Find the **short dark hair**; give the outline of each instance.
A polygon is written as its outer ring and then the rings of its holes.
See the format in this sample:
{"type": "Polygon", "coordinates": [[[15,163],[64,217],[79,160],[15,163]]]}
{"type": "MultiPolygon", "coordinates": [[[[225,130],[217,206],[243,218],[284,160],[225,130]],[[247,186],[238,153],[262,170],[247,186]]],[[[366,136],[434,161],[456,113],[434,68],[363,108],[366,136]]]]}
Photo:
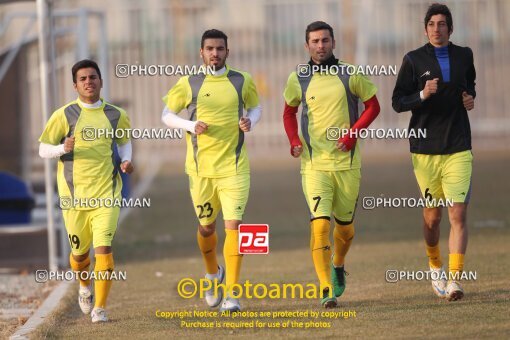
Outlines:
{"type": "Polygon", "coordinates": [[[325,22],[321,21],[316,21],[309,24],[306,29],[305,40],[307,44],[309,40],[309,34],[310,32],[314,32],[319,30],[323,30],[327,29],[330,33],[330,34],[333,40],[334,38],[333,28],[330,25],[325,22]]]}
{"type": "Polygon", "coordinates": [[[211,29],[204,32],[201,39],[201,48],[205,47],[204,46],[204,41],[207,39],[224,39],[225,43],[225,47],[228,48],[228,39],[227,35],[223,32],[219,30],[215,29],[211,29]]]}
{"type": "Polygon", "coordinates": [[[97,64],[97,63],[92,60],[86,59],[79,61],[73,65],[72,70],[73,83],[76,83],[77,73],[80,69],[89,68],[94,68],[97,72],[99,79],[102,79],[100,70],[97,64]]]}
{"type": "Polygon", "coordinates": [[[432,16],[440,14],[445,15],[446,19],[446,21],[449,33],[452,33],[453,21],[451,13],[449,9],[446,5],[438,3],[432,3],[434,4],[430,5],[425,16],[424,22],[425,28],[426,30],[427,25],[430,20],[432,16]]]}

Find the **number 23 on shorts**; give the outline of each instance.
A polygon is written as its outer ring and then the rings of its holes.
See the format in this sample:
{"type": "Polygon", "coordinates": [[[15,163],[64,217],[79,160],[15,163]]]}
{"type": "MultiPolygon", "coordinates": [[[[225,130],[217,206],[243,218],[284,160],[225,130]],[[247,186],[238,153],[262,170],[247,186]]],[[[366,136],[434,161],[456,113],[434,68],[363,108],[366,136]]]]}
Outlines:
{"type": "Polygon", "coordinates": [[[214,211],[214,210],[210,203],[208,202],[207,202],[202,205],[198,205],[196,206],[197,210],[197,215],[199,219],[207,218],[211,217],[214,211]]]}

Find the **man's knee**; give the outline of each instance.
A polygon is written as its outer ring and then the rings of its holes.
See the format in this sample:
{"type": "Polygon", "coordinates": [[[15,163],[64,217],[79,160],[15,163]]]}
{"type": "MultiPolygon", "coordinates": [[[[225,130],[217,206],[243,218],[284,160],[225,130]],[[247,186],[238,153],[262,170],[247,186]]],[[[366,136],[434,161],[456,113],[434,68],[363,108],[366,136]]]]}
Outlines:
{"type": "Polygon", "coordinates": [[[227,229],[234,230],[238,230],[239,225],[243,222],[239,220],[225,220],[225,228],[227,229]]]}
{"type": "Polygon", "coordinates": [[[435,229],[439,227],[441,220],[441,208],[426,208],[424,211],[424,216],[423,214],[424,220],[424,225],[429,229],[435,229]]]}
{"type": "Polygon", "coordinates": [[[215,232],[215,222],[212,223],[207,225],[199,225],[198,229],[200,234],[204,237],[207,237],[211,235],[215,232]]]}
{"type": "Polygon", "coordinates": [[[457,227],[461,228],[465,226],[466,222],[466,219],[467,205],[462,203],[455,203],[453,206],[448,208],[450,223],[452,227],[457,227]]]}
{"type": "Polygon", "coordinates": [[[99,247],[95,247],[94,250],[96,254],[103,254],[103,255],[112,253],[112,247],[110,246],[97,246],[99,247]]]}
{"type": "Polygon", "coordinates": [[[79,255],[72,254],[73,259],[78,262],[82,262],[86,260],[89,256],[89,251],[86,252],[86,253],[79,255]]]}

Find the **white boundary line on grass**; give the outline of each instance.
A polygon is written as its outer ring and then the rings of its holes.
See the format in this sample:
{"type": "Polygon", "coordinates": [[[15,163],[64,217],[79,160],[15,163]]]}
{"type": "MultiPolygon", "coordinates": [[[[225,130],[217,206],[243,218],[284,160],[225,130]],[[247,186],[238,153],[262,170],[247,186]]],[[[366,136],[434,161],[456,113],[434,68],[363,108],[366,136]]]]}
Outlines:
{"type": "Polygon", "coordinates": [[[29,319],[26,323],[22,326],[9,338],[10,340],[29,339],[29,334],[35,330],[58,305],[68,290],[71,285],[72,281],[62,281],[50,294],[43,303],[29,319]]]}

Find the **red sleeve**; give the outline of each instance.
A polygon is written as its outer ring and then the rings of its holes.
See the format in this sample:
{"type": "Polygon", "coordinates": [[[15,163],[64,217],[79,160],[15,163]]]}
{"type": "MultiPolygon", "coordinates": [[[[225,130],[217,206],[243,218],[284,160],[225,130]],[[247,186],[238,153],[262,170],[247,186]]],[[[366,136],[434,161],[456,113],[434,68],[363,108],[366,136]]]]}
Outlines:
{"type": "MultiPolygon", "coordinates": [[[[375,119],[378,115],[380,111],[380,106],[378,101],[375,95],[368,100],[364,102],[365,109],[356,123],[352,126],[351,131],[356,131],[367,128],[375,119]]],[[[356,138],[350,134],[346,134],[343,138],[339,139],[347,148],[347,150],[351,150],[356,142],[356,138]]]]}
{"type": "Polygon", "coordinates": [[[299,138],[298,133],[298,124],[296,114],[298,110],[298,106],[294,107],[288,105],[286,102],[283,115],[283,118],[285,130],[291,146],[291,150],[295,146],[301,146],[302,144],[299,138]]]}

